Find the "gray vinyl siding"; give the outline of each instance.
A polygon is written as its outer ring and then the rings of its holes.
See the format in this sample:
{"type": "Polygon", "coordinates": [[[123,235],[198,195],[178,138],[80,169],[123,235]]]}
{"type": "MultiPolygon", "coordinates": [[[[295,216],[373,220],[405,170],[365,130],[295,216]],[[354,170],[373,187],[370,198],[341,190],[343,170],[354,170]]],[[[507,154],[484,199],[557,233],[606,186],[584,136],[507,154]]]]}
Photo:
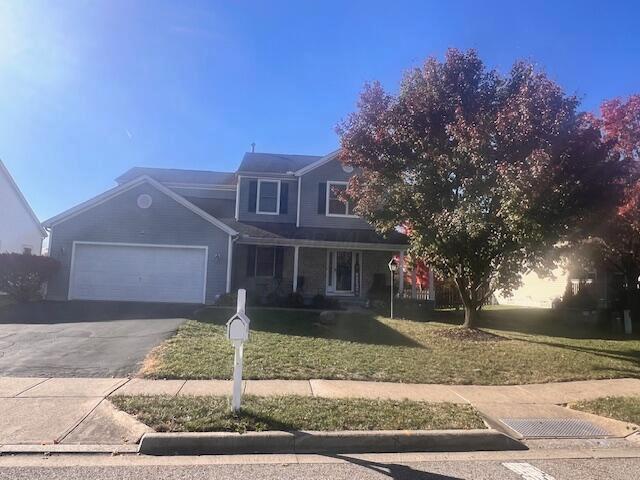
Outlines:
{"type": "Polygon", "coordinates": [[[338,160],[333,160],[319,167],[302,176],[301,179],[301,187],[302,195],[300,205],[300,226],[305,227],[318,227],[351,229],[355,228],[362,229],[371,229],[372,227],[365,221],[359,218],[326,216],[326,214],[318,214],[318,190],[320,182],[337,181],[348,181],[352,174],[343,171],[342,166],[338,160]]]}
{"type": "Polygon", "coordinates": [[[262,177],[246,177],[242,176],[240,180],[239,209],[238,208],[239,221],[254,222],[285,223],[296,223],[297,197],[297,179],[293,180],[282,180],[280,182],[289,184],[288,191],[288,207],[287,214],[272,215],[249,212],[249,200],[250,182],[255,181],[257,182],[259,178],[273,180],[278,180],[278,178],[270,178],[266,176],[262,177]]]}
{"type": "Polygon", "coordinates": [[[206,302],[211,304],[219,294],[225,293],[228,243],[228,234],[178,203],[150,185],[145,183],[137,186],[109,200],[52,227],[50,250],[50,256],[61,262],[61,268],[47,286],[47,298],[53,300],[67,300],[73,241],[81,241],[169,245],[185,245],[208,246],[206,302]],[[152,196],[153,202],[149,209],[140,209],[137,205],[137,197],[144,192],[152,196]]]}

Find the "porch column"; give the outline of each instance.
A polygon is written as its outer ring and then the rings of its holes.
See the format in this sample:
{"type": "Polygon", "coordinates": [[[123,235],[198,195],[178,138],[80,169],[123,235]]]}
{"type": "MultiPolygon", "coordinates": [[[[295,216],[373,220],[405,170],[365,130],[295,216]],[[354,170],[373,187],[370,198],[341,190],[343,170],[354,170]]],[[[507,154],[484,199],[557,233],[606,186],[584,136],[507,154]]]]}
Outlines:
{"type": "Polygon", "coordinates": [[[231,235],[229,235],[228,238],[227,266],[226,277],[226,293],[230,293],[231,289],[232,272],[233,264],[233,239],[231,235]]]}
{"type": "Polygon", "coordinates": [[[417,277],[416,268],[412,269],[411,278],[411,297],[412,299],[416,299],[417,295],[417,277]]]}
{"type": "Polygon", "coordinates": [[[399,277],[399,298],[402,298],[402,296],[404,288],[404,251],[400,251],[399,254],[399,263],[398,267],[399,277]]]}
{"type": "Polygon", "coordinates": [[[429,286],[429,300],[435,301],[435,292],[434,275],[431,266],[429,266],[429,272],[428,276],[429,286]]]}
{"type": "Polygon", "coordinates": [[[293,292],[297,292],[298,282],[298,275],[299,253],[299,246],[294,246],[294,250],[293,271],[293,292]]]}

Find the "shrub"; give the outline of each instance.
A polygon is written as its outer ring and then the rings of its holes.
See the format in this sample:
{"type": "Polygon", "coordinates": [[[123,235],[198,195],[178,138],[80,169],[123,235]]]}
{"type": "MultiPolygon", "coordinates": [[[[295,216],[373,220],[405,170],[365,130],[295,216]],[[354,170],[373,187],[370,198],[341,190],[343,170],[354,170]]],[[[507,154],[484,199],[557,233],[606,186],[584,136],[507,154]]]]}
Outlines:
{"type": "Polygon", "coordinates": [[[304,303],[304,298],[302,294],[298,292],[291,292],[286,298],[286,304],[285,306],[292,308],[301,308],[305,306],[304,303]]]}
{"type": "Polygon", "coordinates": [[[264,299],[262,303],[263,306],[278,307],[283,306],[284,300],[282,296],[277,293],[277,292],[274,291],[269,293],[264,297],[264,299]]]}
{"type": "Polygon", "coordinates": [[[577,294],[572,294],[570,290],[563,298],[562,305],[565,308],[580,310],[596,310],[598,305],[597,296],[593,289],[592,285],[586,284],[581,287],[577,294]]]}
{"type": "Polygon", "coordinates": [[[0,255],[0,290],[6,293],[17,302],[26,302],[42,298],[42,292],[43,286],[53,275],[58,269],[60,265],[58,261],[49,257],[27,254],[5,253],[0,255]]]}
{"type": "Polygon", "coordinates": [[[237,304],[237,292],[233,292],[231,293],[225,293],[219,296],[215,302],[215,306],[231,306],[235,307],[237,304]]]}
{"type": "Polygon", "coordinates": [[[339,309],[340,305],[338,300],[333,298],[327,297],[321,294],[318,294],[313,297],[311,307],[318,309],[339,309]]]}

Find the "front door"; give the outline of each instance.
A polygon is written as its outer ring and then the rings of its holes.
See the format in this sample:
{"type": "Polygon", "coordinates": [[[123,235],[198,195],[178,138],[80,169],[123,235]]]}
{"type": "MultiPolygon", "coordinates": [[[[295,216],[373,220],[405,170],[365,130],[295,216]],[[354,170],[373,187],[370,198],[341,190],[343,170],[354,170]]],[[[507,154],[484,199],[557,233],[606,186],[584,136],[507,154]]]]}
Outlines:
{"type": "Polygon", "coordinates": [[[342,250],[332,250],[328,252],[327,263],[327,292],[335,294],[350,295],[356,293],[356,285],[359,279],[356,274],[359,274],[359,253],[357,252],[342,250]]]}

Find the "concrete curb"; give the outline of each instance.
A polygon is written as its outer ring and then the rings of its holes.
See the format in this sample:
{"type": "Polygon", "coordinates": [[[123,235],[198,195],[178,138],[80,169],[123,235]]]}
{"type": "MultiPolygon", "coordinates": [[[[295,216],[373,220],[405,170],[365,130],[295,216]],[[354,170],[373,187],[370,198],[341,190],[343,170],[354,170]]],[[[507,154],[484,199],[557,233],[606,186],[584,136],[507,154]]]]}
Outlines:
{"type": "Polygon", "coordinates": [[[150,455],[191,455],[269,453],[385,453],[408,452],[459,452],[484,451],[527,450],[525,445],[502,433],[494,430],[436,430],[432,431],[350,431],[328,432],[303,431],[291,433],[278,431],[239,433],[216,432],[206,433],[148,433],[143,436],[138,452],[150,455]]]}

